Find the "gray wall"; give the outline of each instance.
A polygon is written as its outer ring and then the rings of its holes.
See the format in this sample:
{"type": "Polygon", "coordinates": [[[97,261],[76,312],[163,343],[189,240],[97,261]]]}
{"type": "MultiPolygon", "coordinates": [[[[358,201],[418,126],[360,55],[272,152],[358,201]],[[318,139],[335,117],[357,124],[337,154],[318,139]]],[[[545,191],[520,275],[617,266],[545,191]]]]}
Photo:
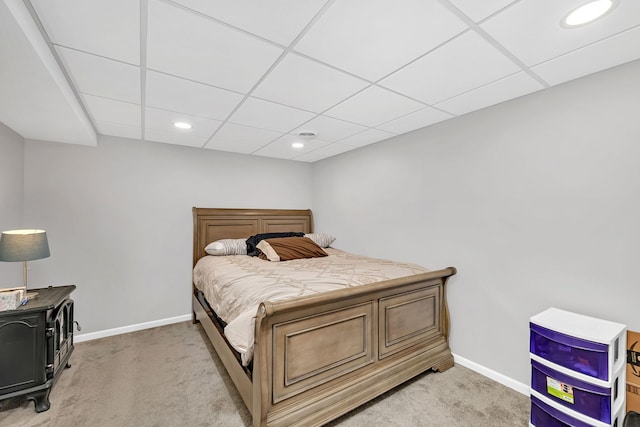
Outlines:
{"type": "MultiPolygon", "coordinates": [[[[0,122],[0,231],[22,228],[22,217],[24,182],[24,142],[23,138],[5,125],[0,122]]],[[[0,262],[0,289],[22,285],[22,265],[18,263],[10,263],[0,262]]]]}
{"type": "MultiPolygon", "coordinates": [[[[285,208],[313,208],[316,230],[337,235],[336,246],[363,254],[415,262],[433,268],[455,265],[459,270],[447,289],[452,317],[451,346],[455,353],[523,383],[528,383],[528,318],[550,305],[625,323],[632,330],[640,330],[640,318],[635,315],[636,264],[640,250],[640,190],[640,78],[639,61],[320,162],[313,165],[117,138],[102,138],[97,148],[26,140],[0,124],[0,228],[41,227],[48,231],[52,257],[30,263],[30,287],[75,283],[76,316],[87,333],[184,315],[190,312],[192,222],[190,206],[285,208]]],[[[21,281],[21,270],[18,265],[0,263],[0,280],[21,281]]]]}
{"type": "Polygon", "coordinates": [[[460,270],[447,288],[452,320],[451,347],[456,354],[525,384],[529,383],[528,338],[528,317],[551,306],[628,324],[630,330],[640,330],[638,311],[638,265],[640,250],[640,61],[635,62],[490,108],[314,164],[313,201],[316,229],[337,235],[336,246],[364,254],[402,260],[410,260],[434,269],[454,265],[460,270]]]}
{"type": "Polygon", "coordinates": [[[76,318],[83,327],[82,334],[190,314],[190,299],[192,248],[192,206],[215,207],[311,208],[311,164],[301,163],[124,139],[103,137],[96,148],[27,140],[25,147],[25,187],[24,210],[25,223],[35,224],[47,230],[52,257],[31,263],[30,286],[75,283],[76,318]]]}

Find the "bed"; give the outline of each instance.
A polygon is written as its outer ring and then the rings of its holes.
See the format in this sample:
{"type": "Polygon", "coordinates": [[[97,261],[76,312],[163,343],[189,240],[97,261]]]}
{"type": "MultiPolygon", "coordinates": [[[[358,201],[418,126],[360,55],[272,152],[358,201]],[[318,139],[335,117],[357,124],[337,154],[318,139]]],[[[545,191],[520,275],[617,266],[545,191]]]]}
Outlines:
{"type": "MultiPolygon", "coordinates": [[[[209,338],[252,416],[254,426],[307,426],[322,425],[427,370],[443,371],[454,365],[448,344],[449,320],[445,290],[446,280],[457,272],[454,267],[443,269],[280,301],[262,301],[256,311],[252,364],[246,367],[225,336],[223,323],[214,311],[202,292],[192,282],[193,322],[200,323],[209,338]]],[[[237,209],[193,208],[193,266],[207,254],[203,249],[211,242],[222,239],[240,239],[260,233],[291,232],[313,233],[313,218],[310,210],[237,209]]]]}

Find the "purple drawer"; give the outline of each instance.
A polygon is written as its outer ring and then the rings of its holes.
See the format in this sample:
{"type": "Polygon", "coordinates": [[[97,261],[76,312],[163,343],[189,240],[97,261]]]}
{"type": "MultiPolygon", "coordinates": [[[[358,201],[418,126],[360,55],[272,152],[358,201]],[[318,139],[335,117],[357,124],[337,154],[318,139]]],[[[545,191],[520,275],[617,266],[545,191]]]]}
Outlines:
{"type": "Polygon", "coordinates": [[[593,426],[576,419],[546,404],[534,396],[531,396],[531,424],[536,427],[593,427],[593,426]]]}
{"type": "Polygon", "coordinates": [[[530,352],[556,364],[591,377],[597,378],[604,381],[609,381],[609,371],[608,363],[609,349],[607,344],[598,343],[581,339],[567,335],[530,323],[530,352]]]}
{"type": "Polygon", "coordinates": [[[531,362],[532,368],[531,387],[542,395],[575,411],[609,424],[612,418],[612,407],[619,396],[617,378],[612,389],[598,386],[582,381],[561,373],[533,360],[531,362]]]}

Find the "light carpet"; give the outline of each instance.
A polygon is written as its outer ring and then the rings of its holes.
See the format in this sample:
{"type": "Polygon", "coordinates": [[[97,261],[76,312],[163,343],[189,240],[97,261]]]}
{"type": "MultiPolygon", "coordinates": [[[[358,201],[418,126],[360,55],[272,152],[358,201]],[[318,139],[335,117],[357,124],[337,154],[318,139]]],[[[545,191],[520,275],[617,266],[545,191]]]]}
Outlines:
{"type": "MultiPolygon", "coordinates": [[[[51,409],[42,413],[35,413],[33,403],[21,398],[1,401],[0,426],[92,426],[118,427],[123,426],[251,426],[251,417],[219,359],[200,326],[185,322],[76,344],[70,362],[72,367],[62,372],[50,395],[51,409]]],[[[330,423],[329,426],[342,426],[511,427],[528,426],[529,402],[527,397],[466,368],[458,365],[442,373],[423,374],[330,423]]]]}

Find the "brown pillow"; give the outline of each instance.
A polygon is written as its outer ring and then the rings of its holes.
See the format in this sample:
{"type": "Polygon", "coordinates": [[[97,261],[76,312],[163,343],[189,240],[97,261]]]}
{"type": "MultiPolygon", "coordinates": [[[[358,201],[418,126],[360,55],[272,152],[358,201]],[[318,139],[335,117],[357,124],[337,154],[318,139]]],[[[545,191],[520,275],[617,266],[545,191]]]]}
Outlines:
{"type": "Polygon", "coordinates": [[[323,257],[328,255],[326,252],[310,239],[306,237],[288,237],[284,238],[275,238],[262,240],[258,243],[257,248],[260,252],[259,257],[271,261],[284,261],[296,259],[318,257],[323,257]]]}

